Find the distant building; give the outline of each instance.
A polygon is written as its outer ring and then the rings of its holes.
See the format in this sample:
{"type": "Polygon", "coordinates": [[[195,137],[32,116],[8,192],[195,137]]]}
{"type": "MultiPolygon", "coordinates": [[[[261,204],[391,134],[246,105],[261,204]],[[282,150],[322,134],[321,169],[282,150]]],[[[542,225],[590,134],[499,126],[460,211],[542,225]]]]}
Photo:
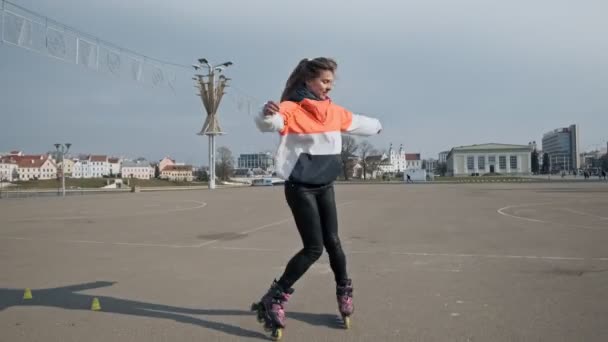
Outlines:
{"type": "Polygon", "coordinates": [[[403,145],[400,145],[399,150],[395,151],[392,146],[392,144],[390,144],[388,152],[378,156],[374,156],[374,158],[380,158],[379,169],[382,173],[398,173],[403,172],[408,169],[422,169],[422,161],[419,153],[406,153],[403,145]]]}
{"type": "Polygon", "coordinates": [[[418,169],[422,169],[422,162],[420,153],[407,153],[406,155],[405,153],[406,163],[406,170],[418,169]]]}
{"type": "MultiPolygon", "coordinates": [[[[105,155],[80,155],[71,167],[71,178],[100,178],[110,175],[111,167],[108,157],[105,155]]],[[[66,174],[69,173],[67,168],[69,165],[66,159],[66,174]]]]}
{"type": "Polygon", "coordinates": [[[146,180],[154,178],[154,168],[150,166],[150,163],[142,159],[137,160],[139,161],[124,161],[121,168],[122,178],[134,178],[146,180]]]}
{"type": "Polygon", "coordinates": [[[548,154],[550,166],[550,169],[555,171],[560,170],[568,171],[580,169],[581,165],[579,157],[580,153],[579,150],[580,146],[579,139],[580,139],[578,125],[572,125],[565,128],[559,128],[544,134],[542,140],[542,148],[544,152],[548,154]]]}
{"type": "Polygon", "coordinates": [[[4,161],[0,161],[0,181],[5,182],[10,182],[18,180],[19,175],[18,170],[18,164],[14,161],[12,162],[8,160],[4,161]]]}
{"type": "Polygon", "coordinates": [[[176,165],[176,161],[168,157],[165,157],[160,161],[158,165],[159,171],[162,171],[166,167],[170,165],[176,165]]]}
{"type": "Polygon", "coordinates": [[[72,168],[72,178],[92,178],[92,175],[90,162],[87,157],[87,159],[80,159],[76,160],[72,168]]]}
{"type": "Polygon", "coordinates": [[[183,181],[192,182],[194,177],[193,171],[193,167],[189,165],[166,165],[160,173],[160,179],[166,179],[172,181],[183,181]]]}
{"type": "Polygon", "coordinates": [[[108,162],[110,171],[110,175],[114,176],[115,177],[119,174],[121,173],[121,159],[119,158],[108,158],[108,162]]]}
{"type": "Polygon", "coordinates": [[[443,151],[439,153],[438,158],[438,162],[441,163],[445,163],[447,162],[447,158],[450,151],[443,151]]]}
{"type": "Polygon", "coordinates": [[[587,169],[594,168],[601,168],[602,162],[601,158],[606,154],[606,150],[598,150],[594,151],[581,153],[580,158],[580,162],[581,168],[587,169]]]}
{"type": "Polygon", "coordinates": [[[43,157],[38,159],[26,159],[28,158],[21,159],[18,163],[18,171],[20,180],[26,180],[37,179],[42,180],[55,179],[57,176],[57,167],[51,158],[47,157],[43,157]]]}
{"type": "Polygon", "coordinates": [[[66,157],[64,160],[58,163],[58,170],[60,170],[60,173],[63,168],[63,164],[65,164],[65,172],[66,176],[70,176],[73,174],[73,170],[75,162],[75,161],[66,157]]]}
{"type": "Polygon", "coordinates": [[[246,169],[238,169],[238,168],[233,170],[233,176],[236,177],[253,177],[254,174],[252,170],[250,169],[244,168],[246,169]]]}
{"type": "Polygon", "coordinates": [[[429,174],[433,174],[434,173],[436,168],[437,168],[438,161],[432,158],[431,158],[424,160],[425,167],[423,168],[427,170],[429,174]]]}
{"type": "Polygon", "coordinates": [[[110,172],[110,165],[108,162],[108,157],[105,155],[90,155],[89,159],[91,167],[91,173],[93,178],[101,178],[105,176],[109,176],[110,172]]]}
{"type": "Polygon", "coordinates": [[[392,146],[392,144],[390,144],[388,152],[388,171],[385,167],[385,172],[403,172],[407,167],[407,161],[405,149],[404,149],[402,143],[400,146],[398,151],[395,151],[392,146]]]}
{"type": "MultiPolygon", "coordinates": [[[[380,175],[383,175],[387,173],[391,174],[402,173],[409,169],[422,169],[422,162],[420,153],[406,153],[402,144],[397,152],[394,150],[391,143],[388,150],[388,151],[389,152],[375,155],[370,155],[365,158],[365,164],[372,167],[373,170],[366,169],[366,178],[375,178],[380,175]]],[[[363,177],[363,163],[360,157],[354,156],[352,158],[354,166],[353,171],[353,177],[363,177]]]]}
{"type": "Polygon", "coordinates": [[[5,165],[4,170],[11,173],[10,177],[14,180],[19,180],[23,181],[32,180],[40,180],[55,179],[57,176],[57,165],[49,154],[37,155],[26,155],[18,151],[14,151],[8,155],[0,158],[0,163],[5,165]],[[16,165],[16,174],[15,171],[15,166],[10,165],[16,165]]]}
{"type": "Polygon", "coordinates": [[[266,171],[270,171],[274,170],[274,158],[271,153],[265,152],[267,153],[244,154],[240,154],[237,160],[237,169],[262,169],[266,171]]]}
{"type": "Polygon", "coordinates": [[[514,145],[490,143],[484,144],[455,147],[450,151],[447,159],[448,175],[453,176],[460,176],[481,175],[490,173],[497,173],[509,175],[531,175],[531,151],[529,145],[514,145]]]}

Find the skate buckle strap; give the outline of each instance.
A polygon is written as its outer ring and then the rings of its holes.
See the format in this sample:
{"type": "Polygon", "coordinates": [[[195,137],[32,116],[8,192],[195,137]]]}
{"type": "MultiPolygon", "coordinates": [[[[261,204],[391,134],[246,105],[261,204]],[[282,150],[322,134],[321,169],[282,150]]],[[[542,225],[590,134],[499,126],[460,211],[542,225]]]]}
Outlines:
{"type": "Polygon", "coordinates": [[[286,293],[278,293],[280,294],[276,294],[272,299],[273,303],[283,304],[283,303],[288,301],[290,297],[290,295],[286,293]]]}
{"type": "Polygon", "coordinates": [[[340,286],[338,286],[336,290],[336,294],[340,296],[345,295],[347,295],[352,296],[353,292],[353,287],[351,286],[344,287],[340,286]]]}

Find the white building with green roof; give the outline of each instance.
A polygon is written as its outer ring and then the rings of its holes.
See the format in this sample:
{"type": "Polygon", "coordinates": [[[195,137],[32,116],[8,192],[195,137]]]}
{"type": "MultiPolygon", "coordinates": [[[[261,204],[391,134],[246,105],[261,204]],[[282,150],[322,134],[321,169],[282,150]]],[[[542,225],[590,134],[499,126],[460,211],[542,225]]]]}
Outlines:
{"type": "Polygon", "coordinates": [[[529,145],[519,145],[505,144],[490,143],[484,144],[455,147],[451,149],[447,158],[448,176],[466,176],[491,174],[514,175],[531,175],[531,157],[532,147],[529,145]]]}

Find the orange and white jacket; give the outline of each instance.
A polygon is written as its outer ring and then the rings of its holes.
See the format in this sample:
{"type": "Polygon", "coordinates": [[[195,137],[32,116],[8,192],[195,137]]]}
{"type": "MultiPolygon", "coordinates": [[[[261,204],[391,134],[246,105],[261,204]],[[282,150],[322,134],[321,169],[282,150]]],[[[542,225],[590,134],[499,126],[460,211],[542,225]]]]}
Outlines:
{"type": "Polygon", "coordinates": [[[370,136],[380,133],[382,126],[377,119],[355,114],[333,103],[330,99],[320,101],[305,99],[300,102],[284,101],[279,106],[279,112],[266,116],[261,109],[255,120],[258,129],[263,132],[278,132],[280,136],[280,141],[275,158],[275,169],[279,177],[291,182],[315,185],[322,185],[332,183],[342,171],[341,158],[342,140],[340,136],[344,133],[353,135],[370,136]]]}

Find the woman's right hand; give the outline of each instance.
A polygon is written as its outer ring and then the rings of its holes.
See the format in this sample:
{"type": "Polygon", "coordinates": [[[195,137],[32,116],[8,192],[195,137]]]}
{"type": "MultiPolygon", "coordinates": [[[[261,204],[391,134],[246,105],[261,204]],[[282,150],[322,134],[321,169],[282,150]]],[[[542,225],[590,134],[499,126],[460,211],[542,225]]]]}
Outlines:
{"type": "Polygon", "coordinates": [[[272,115],[277,112],[279,111],[279,105],[272,101],[268,101],[264,106],[263,111],[264,115],[272,115]]]}

